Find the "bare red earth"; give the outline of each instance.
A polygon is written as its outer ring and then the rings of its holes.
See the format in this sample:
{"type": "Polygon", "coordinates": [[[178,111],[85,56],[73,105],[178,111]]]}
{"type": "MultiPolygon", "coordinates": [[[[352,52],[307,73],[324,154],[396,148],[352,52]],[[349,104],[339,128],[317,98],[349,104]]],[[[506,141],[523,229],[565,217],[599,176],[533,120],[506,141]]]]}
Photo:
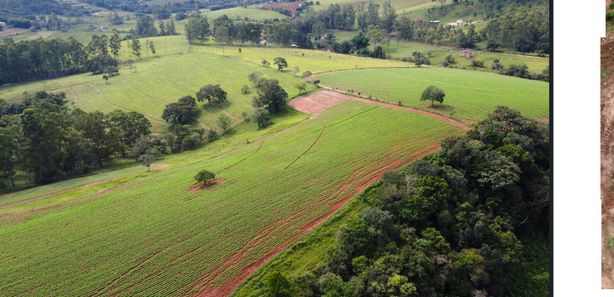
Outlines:
{"type": "Polygon", "coordinates": [[[191,186],[188,190],[188,191],[193,192],[197,192],[206,188],[208,188],[218,184],[224,182],[225,180],[221,178],[217,178],[215,179],[210,181],[206,184],[204,185],[201,183],[197,183],[191,186]]]}
{"type": "Polygon", "coordinates": [[[27,29],[15,28],[11,28],[1,31],[0,32],[0,37],[3,37],[15,35],[21,33],[29,31],[27,29]]]}

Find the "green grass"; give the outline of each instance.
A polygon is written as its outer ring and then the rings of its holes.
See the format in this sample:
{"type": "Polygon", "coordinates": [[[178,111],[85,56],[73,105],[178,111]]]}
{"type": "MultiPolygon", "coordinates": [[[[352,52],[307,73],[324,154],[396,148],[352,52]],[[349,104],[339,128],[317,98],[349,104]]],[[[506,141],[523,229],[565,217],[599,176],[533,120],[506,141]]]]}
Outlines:
{"type": "MultiPolygon", "coordinates": [[[[214,45],[188,46],[184,36],[165,37],[146,38],[155,42],[158,56],[144,51],[142,60],[135,63],[137,72],[133,72],[125,65],[121,67],[119,76],[111,78],[107,84],[99,75],[83,74],[5,87],[0,89],[0,97],[10,101],[18,101],[22,96],[24,91],[31,93],[42,90],[53,91],[64,91],[75,106],[87,111],[99,110],[105,112],[119,109],[142,112],[151,120],[155,130],[160,132],[165,126],[161,114],[166,104],[173,102],[185,95],[194,95],[204,84],[220,84],[228,94],[229,104],[221,108],[209,108],[202,111],[199,121],[201,125],[217,128],[216,123],[218,115],[224,113],[236,123],[243,120],[242,112],[252,112],[252,99],[255,93],[253,86],[251,94],[241,94],[240,90],[243,85],[252,85],[247,78],[248,74],[258,71],[266,77],[277,79],[292,98],[300,93],[296,86],[304,80],[293,72],[294,67],[300,67],[300,74],[307,70],[315,72],[368,67],[385,67],[408,66],[408,63],[334,54],[313,50],[247,47],[242,47],[242,52],[238,53],[238,47],[226,46],[222,57],[222,47],[214,45]],[[260,61],[265,58],[272,63],[276,56],[286,57],[291,68],[281,72],[272,67],[265,68],[260,65],[260,61]]],[[[125,42],[122,49],[122,57],[123,61],[131,59],[125,42]]],[[[314,89],[313,85],[308,85],[307,92],[314,89]]]]}
{"type": "Polygon", "coordinates": [[[343,207],[333,216],[327,220],[306,236],[258,270],[234,292],[233,296],[237,297],[246,296],[255,296],[254,294],[258,292],[264,279],[268,274],[276,271],[280,271],[287,277],[295,278],[299,277],[306,272],[315,269],[318,265],[322,265],[326,259],[328,250],[336,243],[336,236],[339,229],[353,219],[358,218],[362,211],[366,209],[368,205],[357,197],[349,202],[343,207]]]}
{"type": "Polygon", "coordinates": [[[303,227],[328,211],[332,205],[352,195],[355,188],[370,179],[376,169],[395,161],[409,158],[418,151],[438,143],[445,137],[461,133],[455,128],[430,118],[400,110],[391,110],[353,102],[347,102],[334,107],[317,117],[306,120],[306,115],[294,113],[279,119],[273,127],[265,130],[257,130],[252,124],[239,127],[236,134],[195,151],[167,157],[159,161],[169,166],[163,170],[147,173],[141,166],[122,169],[108,174],[75,179],[0,197],[0,209],[5,216],[0,216],[0,278],[7,280],[0,287],[0,295],[114,295],[120,293],[127,295],[186,295],[212,279],[196,280],[242,250],[247,252],[220,275],[216,283],[225,281],[278,246],[300,235],[303,227]],[[193,175],[203,167],[214,172],[225,182],[199,192],[186,191],[193,183],[193,175]],[[79,189],[70,188],[96,181],[104,182],[79,189]],[[28,209],[43,207],[41,211],[29,213],[28,209]],[[17,209],[21,216],[6,216],[17,209]],[[253,245],[245,244],[258,237],[253,245]]]}
{"type": "Polygon", "coordinates": [[[524,115],[531,118],[547,118],[549,111],[549,87],[548,83],[482,72],[455,69],[437,68],[413,68],[409,69],[376,69],[335,72],[317,76],[324,85],[346,91],[351,90],[359,92],[364,96],[370,95],[383,100],[394,103],[401,101],[403,105],[425,109],[456,118],[477,121],[483,119],[499,105],[507,106],[518,110],[524,115]],[[429,103],[420,100],[422,92],[430,85],[434,85],[442,89],[446,94],[444,104],[432,109],[429,103]]]}

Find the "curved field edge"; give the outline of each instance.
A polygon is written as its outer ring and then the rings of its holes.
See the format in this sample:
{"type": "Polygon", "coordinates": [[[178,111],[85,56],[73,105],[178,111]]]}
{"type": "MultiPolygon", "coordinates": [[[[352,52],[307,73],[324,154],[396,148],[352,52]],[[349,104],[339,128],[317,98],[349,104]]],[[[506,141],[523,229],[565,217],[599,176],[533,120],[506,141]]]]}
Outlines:
{"type": "Polygon", "coordinates": [[[518,110],[530,118],[539,119],[548,118],[549,108],[549,84],[544,82],[517,78],[484,72],[446,68],[426,67],[398,69],[393,68],[338,71],[315,75],[314,79],[320,80],[322,86],[335,90],[380,101],[422,109],[467,122],[482,120],[500,104],[518,110]],[[420,99],[423,91],[430,85],[434,85],[442,89],[447,94],[443,103],[433,105],[420,99]]]}
{"type": "MultiPolygon", "coordinates": [[[[81,201],[72,200],[57,208],[45,210],[18,218],[10,218],[0,223],[0,239],[0,247],[4,252],[0,260],[8,265],[0,267],[0,277],[15,280],[0,286],[1,295],[73,295],[162,294],[166,295],[203,293],[207,287],[217,287],[231,282],[245,269],[288,241],[301,236],[304,230],[352,194],[352,189],[369,180],[377,169],[440,142],[443,138],[458,132],[455,128],[431,119],[398,110],[390,110],[349,101],[332,108],[319,117],[306,120],[304,115],[298,115],[282,129],[262,131],[251,128],[199,150],[166,157],[160,161],[167,165],[163,170],[147,173],[143,167],[130,167],[118,176],[133,177],[119,186],[102,192],[96,187],[92,199],[81,201]],[[193,183],[193,176],[202,166],[217,172],[227,168],[220,176],[225,182],[198,193],[186,191],[193,183]],[[286,169],[301,154],[305,155],[286,169]],[[321,138],[307,151],[321,133],[321,138]],[[324,120],[328,122],[322,134],[324,120]]],[[[41,190],[31,189],[22,194],[25,200],[41,190]]]]}

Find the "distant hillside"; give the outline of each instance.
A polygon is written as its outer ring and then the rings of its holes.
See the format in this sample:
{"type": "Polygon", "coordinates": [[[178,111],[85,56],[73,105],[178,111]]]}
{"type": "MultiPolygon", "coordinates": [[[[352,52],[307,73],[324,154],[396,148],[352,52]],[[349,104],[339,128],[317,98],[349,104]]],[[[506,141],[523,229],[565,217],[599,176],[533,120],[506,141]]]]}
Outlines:
{"type": "Polygon", "coordinates": [[[36,16],[53,14],[60,15],[81,15],[83,12],[76,8],[63,3],[61,3],[55,0],[35,1],[29,0],[0,0],[0,21],[16,27],[23,27],[25,20],[30,20],[35,18],[36,16]]]}

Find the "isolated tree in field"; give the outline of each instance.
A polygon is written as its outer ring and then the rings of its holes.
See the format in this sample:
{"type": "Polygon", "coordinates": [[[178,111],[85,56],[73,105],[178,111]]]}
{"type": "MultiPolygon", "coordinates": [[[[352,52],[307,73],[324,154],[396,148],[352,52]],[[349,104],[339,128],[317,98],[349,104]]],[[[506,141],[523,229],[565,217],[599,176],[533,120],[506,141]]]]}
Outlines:
{"type": "Polygon", "coordinates": [[[301,82],[297,84],[296,87],[299,91],[299,93],[303,93],[306,90],[307,86],[305,82],[301,82]]]}
{"type": "Polygon", "coordinates": [[[135,37],[134,36],[130,43],[131,45],[131,53],[135,56],[140,59],[141,55],[141,45],[139,40],[135,37]]]}
{"type": "Polygon", "coordinates": [[[223,114],[219,116],[217,121],[218,127],[222,130],[222,134],[224,134],[231,130],[231,120],[225,115],[223,114]]]}
{"type": "Polygon", "coordinates": [[[455,58],[451,55],[447,55],[444,59],[443,63],[442,61],[442,66],[445,67],[449,67],[451,65],[456,64],[456,62],[455,58]]]}
{"type": "Polygon", "coordinates": [[[430,61],[429,60],[424,53],[415,51],[415,52],[412,53],[412,62],[418,67],[420,67],[425,64],[428,65],[430,65],[430,61]]]}
{"type": "Polygon", "coordinates": [[[224,55],[224,50],[226,45],[230,43],[230,35],[229,28],[225,26],[219,26],[215,28],[215,37],[216,41],[222,45],[222,55],[224,55]]]}
{"type": "Polygon", "coordinates": [[[243,86],[242,86],[241,90],[241,94],[244,94],[245,95],[250,93],[250,89],[249,86],[245,85],[243,86]]]}
{"type": "Polygon", "coordinates": [[[270,65],[270,61],[269,63],[266,59],[264,59],[261,61],[261,65],[264,67],[268,67],[270,65]]]}
{"type": "Polygon", "coordinates": [[[119,60],[119,56],[121,48],[121,39],[117,31],[114,31],[114,32],[109,41],[109,45],[111,52],[111,53],[116,60],[119,60]]]}
{"type": "Polygon", "coordinates": [[[265,128],[270,124],[270,118],[268,110],[260,107],[256,107],[254,111],[253,118],[254,121],[260,129],[265,128]]]}
{"type": "Polygon", "coordinates": [[[197,182],[202,183],[202,185],[203,187],[207,185],[208,183],[214,179],[215,179],[215,174],[210,171],[204,169],[200,171],[194,176],[194,178],[197,182]]]}
{"type": "Polygon", "coordinates": [[[258,83],[262,78],[262,77],[261,73],[257,72],[253,72],[248,75],[248,77],[249,81],[253,83],[255,85],[259,84],[258,83]]]}
{"type": "Polygon", "coordinates": [[[156,51],[154,42],[152,41],[148,41],[148,46],[150,50],[153,55],[156,55],[156,51]]]}
{"type": "Polygon", "coordinates": [[[191,17],[186,25],[186,36],[190,44],[191,43],[196,40],[203,42],[209,36],[210,32],[209,24],[207,18],[201,15],[196,15],[191,17]]]}
{"type": "Polygon", "coordinates": [[[431,85],[424,90],[421,97],[421,100],[425,101],[426,100],[430,100],[431,102],[431,106],[434,106],[434,102],[436,102],[443,103],[445,95],[444,91],[436,87],[431,85]]]}
{"type": "Polygon", "coordinates": [[[285,58],[281,57],[276,57],[274,60],[274,64],[277,65],[279,71],[282,71],[283,69],[288,67],[288,64],[285,58]]]}
{"type": "Polygon", "coordinates": [[[154,162],[156,157],[152,154],[146,153],[139,156],[138,159],[147,169],[147,171],[150,171],[150,167],[153,162],[154,162]]]}
{"type": "Polygon", "coordinates": [[[274,79],[262,79],[257,83],[258,96],[254,100],[254,105],[257,107],[262,107],[267,109],[271,114],[278,113],[284,111],[286,106],[286,102],[288,95],[286,91],[280,86],[278,81],[274,79]]]}
{"type": "Polygon", "coordinates": [[[209,84],[201,88],[196,94],[197,100],[201,102],[206,99],[209,105],[222,103],[227,101],[227,93],[223,90],[219,84],[215,85],[209,84]]]}

